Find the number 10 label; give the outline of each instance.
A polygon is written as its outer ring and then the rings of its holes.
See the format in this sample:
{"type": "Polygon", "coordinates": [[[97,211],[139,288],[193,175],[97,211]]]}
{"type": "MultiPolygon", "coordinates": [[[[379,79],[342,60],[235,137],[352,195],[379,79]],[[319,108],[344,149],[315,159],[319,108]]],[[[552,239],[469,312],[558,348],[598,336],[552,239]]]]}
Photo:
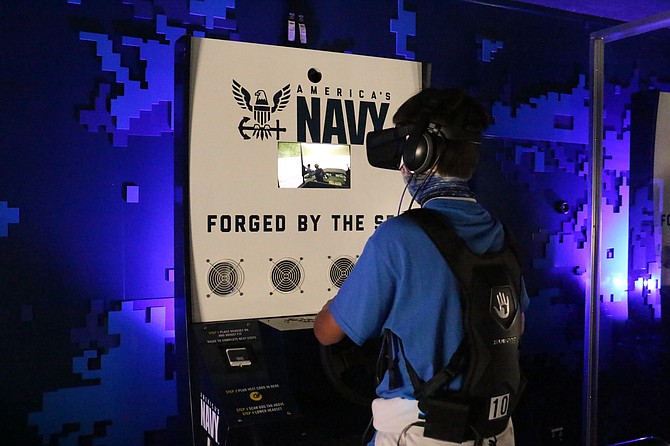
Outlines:
{"type": "Polygon", "coordinates": [[[488,420],[493,420],[504,417],[508,414],[509,406],[509,393],[503,395],[492,397],[490,401],[489,412],[488,420]]]}

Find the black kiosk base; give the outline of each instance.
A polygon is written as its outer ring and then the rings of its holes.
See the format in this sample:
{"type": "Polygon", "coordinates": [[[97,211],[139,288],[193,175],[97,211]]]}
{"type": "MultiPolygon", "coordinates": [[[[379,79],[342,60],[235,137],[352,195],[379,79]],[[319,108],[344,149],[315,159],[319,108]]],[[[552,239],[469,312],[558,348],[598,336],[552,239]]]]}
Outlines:
{"type": "Polygon", "coordinates": [[[325,355],[312,333],[313,315],[267,319],[258,319],[196,324],[192,325],[197,373],[193,378],[192,395],[195,445],[257,446],[346,445],[361,445],[363,435],[371,419],[370,405],[374,386],[372,370],[366,366],[364,370],[347,372],[358,375],[348,378],[369,392],[370,398],[359,398],[353,401],[338,391],[328,377],[332,370],[324,371],[321,358],[325,355]]]}

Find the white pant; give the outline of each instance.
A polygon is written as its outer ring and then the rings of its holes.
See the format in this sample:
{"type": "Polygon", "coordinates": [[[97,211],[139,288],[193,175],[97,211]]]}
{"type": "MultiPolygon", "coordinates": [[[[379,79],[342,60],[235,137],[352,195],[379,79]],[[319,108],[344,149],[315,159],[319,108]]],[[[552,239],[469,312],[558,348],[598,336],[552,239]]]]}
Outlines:
{"type": "MultiPolygon", "coordinates": [[[[419,426],[412,426],[405,431],[406,427],[419,420],[418,401],[399,398],[385,399],[378,398],[372,402],[373,422],[376,432],[373,445],[378,446],[455,446],[460,445],[473,446],[475,441],[469,441],[462,443],[447,442],[424,437],[423,432],[424,428],[419,426]]],[[[498,446],[514,446],[514,429],[511,419],[506,429],[493,439],[484,439],[483,446],[493,445],[498,446]]]]}

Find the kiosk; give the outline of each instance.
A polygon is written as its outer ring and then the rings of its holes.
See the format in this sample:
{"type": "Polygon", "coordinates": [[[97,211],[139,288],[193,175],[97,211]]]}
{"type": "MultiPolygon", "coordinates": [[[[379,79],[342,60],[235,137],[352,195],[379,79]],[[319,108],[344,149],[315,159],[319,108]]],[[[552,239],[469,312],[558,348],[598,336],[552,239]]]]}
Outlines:
{"type": "MultiPolygon", "coordinates": [[[[370,420],[369,407],[341,396],[327,380],[319,360],[319,346],[312,333],[313,316],[335,294],[355,264],[366,241],[380,223],[396,215],[404,186],[399,173],[372,168],[367,161],[364,145],[366,132],[392,126],[392,117],[399,105],[422,88],[423,66],[417,62],[191,37],[180,50],[176,100],[184,103],[175,113],[177,152],[177,218],[184,230],[177,243],[185,268],[176,282],[185,295],[194,440],[196,445],[253,444],[273,445],[346,444],[343,435],[360,436],[370,420]]],[[[365,383],[371,393],[375,383],[365,383]]]]}

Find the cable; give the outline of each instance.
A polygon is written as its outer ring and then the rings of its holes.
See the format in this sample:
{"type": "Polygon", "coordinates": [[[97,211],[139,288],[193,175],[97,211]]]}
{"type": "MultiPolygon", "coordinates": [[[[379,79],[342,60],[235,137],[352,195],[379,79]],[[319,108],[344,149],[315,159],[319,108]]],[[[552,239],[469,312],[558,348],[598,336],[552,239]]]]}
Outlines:
{"type": "Polygon", "coordinates": [[[415,174],[412,174],[412,176],[409,181],[407,181],[404,188],[400,198],[399,204],[397,209],[396,216],[399,216],[401,212],[402,204],[404,200],[405,195],[408,189],[410,181],[414,180],[413,179],[413,175],[415,174]]]}
{"type": "Polygon", "coordinates": [[[374,417],[371,417],[369,422],[361,438],[361,446],[365,446],[367,445],[369,441],[367,439],[368,436],[373,424],[374,417]]]}
{"type": "Polygon", "coordinates": [[[407,435],[409,429],[413,426],[421,426],[425,423],[421,421],[416,421],[406,426],[399,435],[397,441],[396,446],[401,446],[401,439],[406,435],[407,435]]]}
{"type": "MultiPolygon", "coordinates": [[[[407,209],[411,209],[412,206],[416,200],[416,197],[421,191],[425,186],[429,179],[433,177],[437,172],[437,166],[444,152],[443,150],[437,157],[435,161],[423,179],[421,183],[413,195],[407,209]]],[[[410,179],[406,183],[405,189],[403,191],[397,212],[400,216],[400,211],[405,194],[409,187],[409,184],[416,179],[416,173],[411,173],[410,179]]]]}

